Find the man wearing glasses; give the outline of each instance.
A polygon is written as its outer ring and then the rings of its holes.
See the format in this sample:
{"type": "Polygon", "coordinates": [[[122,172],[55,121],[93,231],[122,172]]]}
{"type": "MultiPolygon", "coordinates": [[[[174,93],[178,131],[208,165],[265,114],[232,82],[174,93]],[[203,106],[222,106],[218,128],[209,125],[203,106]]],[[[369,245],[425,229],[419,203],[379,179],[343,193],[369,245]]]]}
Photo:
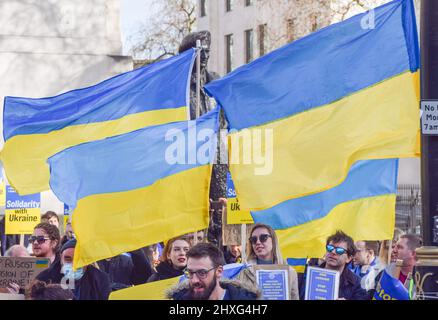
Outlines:
{"type": "Polygon", "coordinates": [[[168,298],[176,300],[255,300],[260,297],[257,288],[244,287],[239,281],[222,281],[223,266],[225,263],[222,251],[212,244],[208,243],[200,243],[191,248],[186,255],[188,259],[187,266],[185,274],[188,279],[180,283],[178,286],[168,293],[168,298]]]}
{"type": "MultiPolygon", "coordinates": [[[[368,300],[369,298],[366,291],[361,286],[361,279],[350,270],[346,265],[351,262],[355,254],[355,248],[353,239],[342,231],[337,231],[335,234],[328,237],[326,243],[326,253],[324,257],[324,262],[318,267],[338,271],[340,274],[339,291],[339,300],[368,300]]],[[[303,300],[305,291],[305,289],[301,290],[301,297],[303,300]]],[[[305,280],[302,284],[305,285],[305,280]]]]}

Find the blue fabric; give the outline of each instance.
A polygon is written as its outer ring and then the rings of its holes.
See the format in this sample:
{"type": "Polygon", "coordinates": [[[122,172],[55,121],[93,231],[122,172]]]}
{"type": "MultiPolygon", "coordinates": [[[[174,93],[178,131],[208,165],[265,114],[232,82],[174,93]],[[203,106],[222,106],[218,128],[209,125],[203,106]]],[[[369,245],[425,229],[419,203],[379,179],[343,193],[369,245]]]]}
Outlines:
{"type": "Polygon", "coordinates": [[[286,201],[265,210],[251,212],[253,219],[255,223],[264,223],[270,225],[274,230],[285,229],[305,223],[326,216],[335,207],[340,204],[345,202],[363,198],[387,194],[395,194],[397,189],[397,181],[398,159],[390,159],[388,160],[374,160],[360,161],[354,164],[344,182],[335,187],[323,192],[307,196],[286,201]]]}
{"type": "Polygon", "coordinates": [[[307,258],[300,258],[302,259],[294,258],[288,258],[287,261],[288,265],[293,266],[306,266],[307,262],[307,258]]]}
{"type": "Polygon", "coordinates": [[[54,130],[58,130],[68,126],[92,123],[118,119],[130,114],[159,109],[178,108],[188,106],[188,90],[189,78],[195,55],[194,48],[172,58],[116,76],[93,86],[68,92],[54,97],[37,99],[16,97],[6,97],[4,101],[4,135],[5,141],[16,135],[47,133],[54,130]]]}
{"type": "Polygon", "coordinates": [[[419,55],[415,16],[411,0],[397,0],[374,9],[375,21],[375,29],[363,29],[361,23],[367,13],[361,14],[339,23],[327,27],[319,31],[285,46],[235,70],[223,78],[212,82],[205,86],[206,91],[217,100],[224,110],[231,129],[239,130],[284,118],[310,109],[328,104],[406,71],[416,71],[419,67],[419,55]]]}
{"type": "Polygon", "coordinates": [[[209,163],[213,161],[216,149],[219,110],[218,108],[193,121],[186,121],[150,127],[122,135],[75,146],[56,154],[48,159],[51,171],[50,180],[50,186],[59,199],[70,206],[75,207],[78,200],[90,195],[126,191],[145,187],[162,178],[209,163]],[[169,163],[166,158],[166,153],[171,145],[179,145],[183,154],[182,163],[169,163]],[[206,154],[205,159],[198,158],[199,153],[206,154]],[[172,134],[169,141],[164,140],[167,134],[172,134]],[[176,137],[181,139],[182,144],[176,144],[176,137]],[[206,133],[203,137],[197,136],[200,132],[206,133]],[[208,160],[207,163],[202,163],[198,160],[208,160]],[[207,145],[209,149],[201,149],[207,145]]]}

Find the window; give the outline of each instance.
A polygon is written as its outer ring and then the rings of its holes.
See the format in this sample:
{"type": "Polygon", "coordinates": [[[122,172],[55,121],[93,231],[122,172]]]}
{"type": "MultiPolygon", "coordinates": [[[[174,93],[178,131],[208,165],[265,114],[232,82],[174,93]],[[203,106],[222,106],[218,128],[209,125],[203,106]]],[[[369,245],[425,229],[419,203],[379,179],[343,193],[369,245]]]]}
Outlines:
{"type": "Polygon", "coordinates": [[[267,28],[267,24],[261,24],[263,25],[259,25],[258,29],[259,43],[259,56],[262,56],[266,54],[266,46],[267,28]]]}
{"type": "Polygon", "coordinates": [[[233,69],[233,34],[230,34],[225,36],[226,52],[226,57],[225,55],[226,61],[226,72],[228,73],[232,71],[233,69]]]}
{"type": "Polygon", "coordinates": [[[207,15],[206,8],[206,0],[200,0],[200,15],[201,17],[205,17],[207,15]]]}
{"type": "Polygon", "coordinates": [[[253,30],[251,29],[245,31],[245,63],[248,63],[252,61],[253,59],[253,30]]]}
{"type": "Polygon", "coordinates": [[[251,0],[245,0],[245,6],[251,6],[253,1],[251,0]]]}
{"type": "Polygon", "coordinates": [[[228,12],[232,11],[233,4],[233,0],[225,0],[226,6],[226,12],[228,12]]]}
{"type": "Polygon", "coordinates": [[[294,23],[293,19],[288,19],[287,22],[287,41],[290,42],[294,41],[294,23]]]}

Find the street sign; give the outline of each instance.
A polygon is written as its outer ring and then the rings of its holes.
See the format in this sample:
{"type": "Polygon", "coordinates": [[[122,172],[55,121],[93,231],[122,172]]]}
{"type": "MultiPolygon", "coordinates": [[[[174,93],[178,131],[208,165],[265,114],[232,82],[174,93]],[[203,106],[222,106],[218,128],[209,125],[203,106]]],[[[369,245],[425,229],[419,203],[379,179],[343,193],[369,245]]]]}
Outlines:
{"type": "Polygon", "coordinates": [[[438,135],[438,100],[421,100],[421,113],[422,111],[421,121],[422,133],[429,135],[438,135]]]}

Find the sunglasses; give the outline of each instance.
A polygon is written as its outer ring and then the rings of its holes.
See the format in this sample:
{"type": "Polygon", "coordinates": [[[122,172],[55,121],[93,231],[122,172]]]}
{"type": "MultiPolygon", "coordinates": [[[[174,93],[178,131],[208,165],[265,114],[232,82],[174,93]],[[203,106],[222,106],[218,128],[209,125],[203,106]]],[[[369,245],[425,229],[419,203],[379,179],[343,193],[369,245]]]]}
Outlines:
{"type": "Polygon", "coordinates": [[[188,269],[185,269],[184,272],[185,276],[190,279],[192,279],[195,273],[199,279],[205,279],[210,271],[216,268],[214,266],[213,268],[206,270],[208,269],[201,269],[196,271],[192,271],[188,269]]]}
{"type": "Polygon", "coordinates": [[[264,242],[268,241],[266,240],[272,236],[268,234],[263,234],[259,236],[260,237],[254,236],[250,237],[249,240],[252,245],[256,244],[258,239],[259,239],[261,243],[266,243],[264,242]]]}
{"type": "Polygon", "coordinates": [[[347,253],[347,249],[340,247],[336,247],[332,245],[326,245],[326,248],[327,252],[331,252],[330,253],[334,250],[337,255],[344,255],[342,254],[347,253]]]}
{"type": "Polygon", "coordinates": [[[50,240],[50,238],[47,238],[43,236],[32,236],[29,238],[29,242],[32,243],[34,243],[36,240],[38,244],[42,244],[43,243],[47,240],[50,240]]]}

